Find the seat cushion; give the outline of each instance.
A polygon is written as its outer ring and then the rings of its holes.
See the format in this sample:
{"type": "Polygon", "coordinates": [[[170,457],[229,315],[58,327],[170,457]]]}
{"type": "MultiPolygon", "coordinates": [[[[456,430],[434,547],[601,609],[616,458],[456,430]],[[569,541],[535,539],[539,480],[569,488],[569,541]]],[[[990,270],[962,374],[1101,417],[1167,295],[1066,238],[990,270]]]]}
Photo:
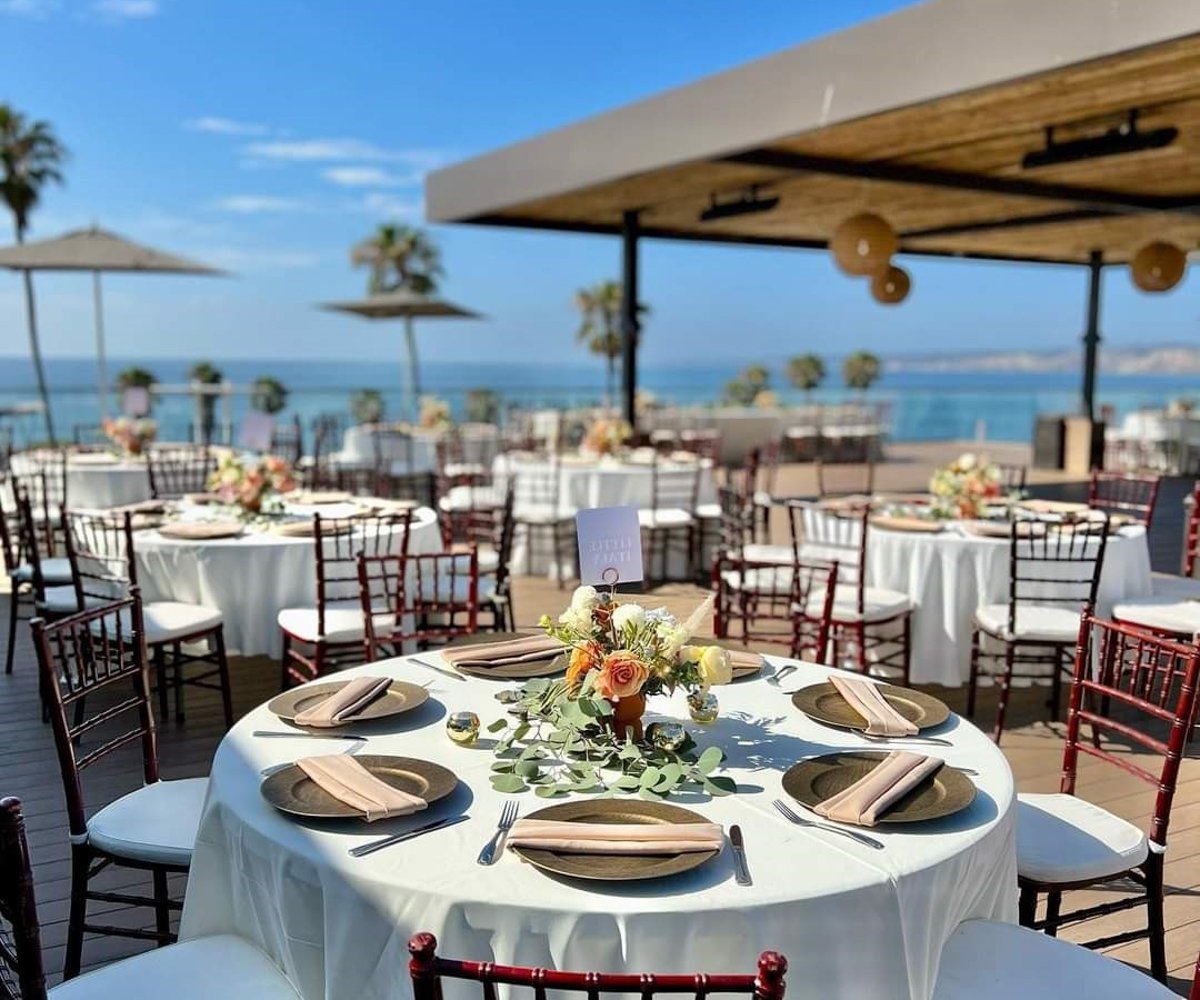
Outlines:
{"type": "Polygon", "coordinates": [[[465,485],[452,486],[438,501],[439,509],[448,512],[458,512],[476,510],[489,510],[496,509],[504,505],[504,495],[494,488],[488,487],[473,487],[465,485]]]}
{"type": "Polygon", "coordinates": [[[933,1000],[1033,1000],[1045,997],[1065,998],[1076,997],[1091,1000],[1165,1000],[1177,995],[1143,973],[1094,951],[1012,924],[983,920],[962,922],[943,946],[933,1000]]]}
{"type": "Polygon", "coordinates": [[[147,643],[151,645],[203,632],[214,628],[223,622],[222,612],[208,606],[169,601],[156,601],[143,604],[143,617],[147,643]]]}
{"type": "Polygon", "coordinates": [[[1182,599],[1172,596],[1152,596],[1117,603],[1113,608],[1112,615],[1117,620],[1153,629],[1190,637],[1200,630],[1200,597],[1193,599],[1182,599]]]}
{"type": "Polygon", "coordinates": [[[189,865],[208,783],[207,777],[155,782],[121,797],[102,809],[89,820],[87,825],[89,841],[94,847],[120,857],[150,862],[179,865],[189,865]]]}
{"type": "Polygon", "coordinates": [[[44,592],[44,599],[36,604],[38,611],[55,615],[70,615],[80,610],[77,595],[73,586],[56,586],[46,588],[44,592]]]}
{"type": "MultiPolygon", "coordinates": [[[[43,581],[47,586],[70,585],[73,580],[69,558],[47,558],[41,560],[41,569],[43,581]]],[[[33,567],[27,563],[17,567],[11,575],[17,584],[32,583],[33,579],[33,567]]]]}
{"type": "Polygon", "coordinates": [[[1040,641],[1073,643],[1077,640],[1080,624],[1080,612],[1063,605],[1018,605],[1014,631],[1010,636],[1008,626],[1008,604],[993,604],[978,607],[974,617],[979,626],[992,635],[1002,638],[1011,638],[1040,641]]]}
{"type": "Polygon", "coordinates": [[[688,511],[681,508],[664,508],[662,509],[639,509],[638,514],[639,523],[642,528],[657,529],[683,528],[694,524],[694,518],[688,511]]]}
{"type": "Polygon", "coordinates": [[[741,551],[746,561],[758,563],[771,563],[789,566],[793,565],[795,561],[795,554],[791,545],[760,544],[756,543],[745,545],[741,551]]]}
{"type": "Polygon", "coordinates": [[[789,567],[759,567],[746,570],[744,574],[736,570],[727,570],[721,573],[723,582],[732,590],[760,594],[790,595],[793,579],[793,570],[789,567]]]}
{"type": "MultiPolygon", "coordinates": [[[[301,641],[313,643],[323,641],[333,643],[362,641],[365,633],[361,604],[327,606],[325,612],[325,631],[323,637],[320,632],[317,608],[287,608],[278,613],[277,622],[281,629],[301,641]]],[[[394,617],[388,613],[381,613],[374,617],[378,628],[389,630],[394,617]]]]}
{"type": "Polygon", "coordinates": [[[49,994],[56,1000],[99,1000],[104,997],[124,1000],[161,1000],[164,996],[176,1000],[296,1000],[300,995],[266,955],[245,940],[232,935],[217,935],[196,939],[141,953],[70,980],[52,989],[49,994]]]}
{"type": "MultiPolygon", "coordinates": [[[[911,601],[905,593],[881,588],[865,587],[863,597],[862,621],[885,621],[911,610],[911,601]]],[[[842,622],[857,622],[859,617],[856,586],[852,584],[837,584],[834,593],[833,618],[842,622]]],[[[809,594],[808,611],[810,615],[818,616],[822,613],[826,598],[826,589],[820,588],[809,594]]]]}
{"type": "Polygon", "coordinates": [[[1104,879],[1128,870],[1144,862],[1148,853],[1147,836],[1137,827],[1076,795],[1056,794],[1022,794],[1018,796],[1017,847],[1019,876],[1045,883],[1065,883],[1104,879]]]}
{"type": "Polygon", "coordinates": [[[1200,579],[1191,578],[1167,574],[1155,573],[1152,578],[1152,592],[1155,597],[1173,597],[1180,600],[1200,600],[1200,579]]]}
{"type": "Polygon", "coordinates": [[[695,512],[696,517],[701,520],[719,520],[723,515],[722,509],[720,503],[704,503],[697,505],[695,512]]]}
{"type": "Polygon", "coordinates": [[[560,508],[556,509],[551,504],[521,504],[515,508],[514,517],[516,522],[529,524],[546,525],[570,521],[574,516],[574,512],[560,508]]]}

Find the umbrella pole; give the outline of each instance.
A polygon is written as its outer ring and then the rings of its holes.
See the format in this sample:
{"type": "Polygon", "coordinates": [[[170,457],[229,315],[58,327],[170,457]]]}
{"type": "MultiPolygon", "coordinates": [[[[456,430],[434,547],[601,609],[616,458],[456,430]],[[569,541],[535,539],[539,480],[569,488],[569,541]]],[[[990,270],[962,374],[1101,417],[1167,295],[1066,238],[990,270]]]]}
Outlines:
{"type": "Polygon", "coordinates": [[[102,421],[108,418],[108,383],[102,298],[101,279],[99,270],[94,270],[93,275],[94,315],[97,358],[99,401],[99,412],[102,421]]]}
{"type": "Polygon", "coordinates": [[[419,402],[421,391],[419,371],[419,363],[412,316],[405,316],[405,332],[409,363],[408,380],[408,392],[409,396],[408,405],[410,419],[415,423],[419,418],[419,402]]]}

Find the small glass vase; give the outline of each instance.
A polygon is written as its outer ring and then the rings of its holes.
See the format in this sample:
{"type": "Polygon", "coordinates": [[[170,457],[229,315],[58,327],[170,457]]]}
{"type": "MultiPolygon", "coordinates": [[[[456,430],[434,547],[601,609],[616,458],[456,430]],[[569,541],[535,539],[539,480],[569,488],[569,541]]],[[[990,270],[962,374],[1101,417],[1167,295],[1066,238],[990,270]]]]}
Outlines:
{"type": "Polygon", "coordinates": [[[687,702],[691,719],[698,724],[708,725],[716,722],[719,715],[719,702],[715,694],[710,691],[696,692],[688,695],[687,702]]]}

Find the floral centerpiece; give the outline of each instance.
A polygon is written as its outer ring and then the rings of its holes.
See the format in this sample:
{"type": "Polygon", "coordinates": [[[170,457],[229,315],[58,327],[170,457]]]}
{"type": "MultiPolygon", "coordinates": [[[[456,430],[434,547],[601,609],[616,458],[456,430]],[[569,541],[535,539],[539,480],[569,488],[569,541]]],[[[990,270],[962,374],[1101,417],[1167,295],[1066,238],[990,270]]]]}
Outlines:
{"type": "Polygon", "coordinates": [[[632,429],[626,420],[615,418],[603,418],[594,422],[588,430],[580,445],[581,451],[600,456],[615,454],[621,450],[632,437],[632,429]]]}
{"type": "Polygon", "coordinates": [[[988,502],[998,499],[1003,493],[1003,479],[1000,469],[995,465],[971,453],[965,453],[949,464],[935,471],[930,482],[930,491],[933,496],[933,512],[940,517],[971,519],[981,517],[988,502]]]}
{"type": "Polygon", "coordinates": [[[509,730],[498,742],[492,782],[499,791],[514,792],[533,784],[542,798],[577,791],[635,791],[656,799],[684,787],[721,795],[737,791],[733,780],[712,774],[725,756],[716,746],[694,754],[695,744],[678,725],[678,739],[644,741],[642,721],[647,696],[682,689],[695,694],[733,679],[730,654],[720,647],[693,645],[688,640],[711,612],[711,597],[682,623],[664,609],[648,610],[635,603],[622,603],[585,585],[576,590],[569,606],[556,620],[544,615],[540,627],[570,647],[565,679],[554,681],[540,679],[529,682],[521,692],[505,692],[497,698],[514,703],[517,722],[501,720],[489,728],[495,733],[509,730]]]}
{"type": "Polygon", "coordinates": [[[276,456],[269,456],[247,462],[237,455],[229,454],[222,457],[216,470],[209,479],[209,487],[222,498],[225,503],[238,506],[248,513],[260,513],[269,501],[277,500],[279,495],[295,490],[298,485],[288,462],[276,456]]]}
{"type": "Polygon", "coordinates": [[[449,429],[453,426],[453,422],[450,405],[447,401],[433,396],[425,396],[421,398],[419,414],[419,425],[422,429],[443,431],[449,429]]]}
{"type": "Polygon", "coordinates": [[[154,420],[143,418],[123,417],[113,419],[105,419],[102,424],[103,433],[123,454],[133,456],[140,455],[144,452],[147,445],[154,441],[158,429],[154,420]]]}

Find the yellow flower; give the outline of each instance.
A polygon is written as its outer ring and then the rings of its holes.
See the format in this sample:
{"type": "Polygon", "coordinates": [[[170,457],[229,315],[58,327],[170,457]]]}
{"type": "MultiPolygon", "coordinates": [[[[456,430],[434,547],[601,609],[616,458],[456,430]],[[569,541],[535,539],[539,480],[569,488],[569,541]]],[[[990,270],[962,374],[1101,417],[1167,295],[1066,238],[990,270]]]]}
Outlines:
{"type": "Polygon", "coordinates": [[[732,680],[732,660],[728,651],[721,647],[713,645],[704,648],[698,660],[698,669],[702,682],[706,688],[714,685],[729,684],[732,680]]]}

